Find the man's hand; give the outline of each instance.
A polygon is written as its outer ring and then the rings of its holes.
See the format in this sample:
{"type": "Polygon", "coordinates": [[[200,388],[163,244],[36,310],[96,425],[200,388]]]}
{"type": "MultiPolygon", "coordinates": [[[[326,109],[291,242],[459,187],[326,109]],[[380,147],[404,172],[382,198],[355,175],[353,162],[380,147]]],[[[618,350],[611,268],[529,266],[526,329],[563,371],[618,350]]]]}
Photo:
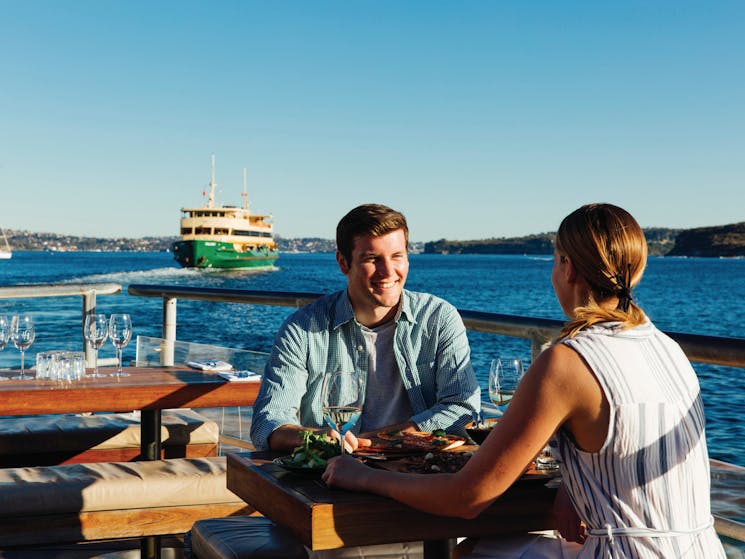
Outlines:
{"type": "MultiPolygon", "coordinates": [[[[352,453],[360,447],[367,447],[371,446],[372,442],[370,439],[355,436],[350,430],[345,434],[344,443],[344,452],[348,453],[352,453]]],[[[340,434],[335,430],[331,430],[327,433],[330,438],[338,440],[340,439],[340,434]]]]}

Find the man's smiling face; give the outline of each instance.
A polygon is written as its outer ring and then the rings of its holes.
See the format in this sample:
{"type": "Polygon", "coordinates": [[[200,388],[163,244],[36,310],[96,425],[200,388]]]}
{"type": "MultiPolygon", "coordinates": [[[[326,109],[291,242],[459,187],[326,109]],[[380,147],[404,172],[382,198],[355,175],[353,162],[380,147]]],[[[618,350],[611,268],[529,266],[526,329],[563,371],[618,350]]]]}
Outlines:
{"type": "Polygon", "coordinates": [[[395,316],[407,276],[409,267],[407,245],[404,230],[399,229],[381,236],[363,235],[355,238],[351,261],[348,263],[344,257],[337,253],[337,259],[341,271],[348,277],[348,292],[357,321],[368,327],[377,325],[391,319],[395,316]]]}

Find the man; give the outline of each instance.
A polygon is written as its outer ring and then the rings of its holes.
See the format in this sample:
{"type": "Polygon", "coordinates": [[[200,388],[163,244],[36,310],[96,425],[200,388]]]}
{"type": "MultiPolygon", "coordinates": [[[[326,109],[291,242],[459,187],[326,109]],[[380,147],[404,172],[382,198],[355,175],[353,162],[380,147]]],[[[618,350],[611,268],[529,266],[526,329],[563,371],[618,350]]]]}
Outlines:
{"type": "MultiPolygon", "coordinates": [[[[302,443],[298,432],[305,430],[324,431],[320,398],[324,374],[331,371],[357,369],[365,378],[365,396],[362,417],[353,430],[356,434],[396,429],[431,431],[439,428],[458,434],[480,407],[480,391],[470,363],[470,351],[463,322],[453,306],[432,295],[407,291],[404,287],[408,272],[408,228],[404,215],[383,205],[367,204],[353,209],[338,223],[336,234],[337,249],[336,258],[341,272],[347,276],[347,289],[321,298],[298,310],[283,325],[277,335],[254,408],[250,437],[257,449],[290,450],[302,443]]],[[[359,440],[350,430],[344,440],[351,451],[369,441],[359,440]]]]}

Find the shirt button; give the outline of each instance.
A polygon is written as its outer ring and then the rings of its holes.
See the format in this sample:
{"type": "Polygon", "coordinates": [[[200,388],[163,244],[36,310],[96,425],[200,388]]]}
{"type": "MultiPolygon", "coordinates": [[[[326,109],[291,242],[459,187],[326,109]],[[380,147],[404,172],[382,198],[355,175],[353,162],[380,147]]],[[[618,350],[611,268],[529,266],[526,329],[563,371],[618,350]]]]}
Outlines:
{"type": "Polygon", "coordinates": [[[363,346],[362,345],[358,345],[357,348],[358,351],[362,351],[363,350],[363,346]]]}

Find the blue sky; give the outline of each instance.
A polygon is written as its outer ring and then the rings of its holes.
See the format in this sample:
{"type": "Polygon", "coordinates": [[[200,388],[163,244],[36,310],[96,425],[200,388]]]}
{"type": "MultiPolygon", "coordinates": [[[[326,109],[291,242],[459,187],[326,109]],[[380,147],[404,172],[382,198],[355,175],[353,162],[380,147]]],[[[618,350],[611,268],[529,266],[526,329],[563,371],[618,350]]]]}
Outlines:
{"type": "Polygon", "coordinates": [[[643,226],[692,227],[745,221],[745,40],[745,3],[724,1],[535,2],[446,0],[306,1],[116,1],[0,0],[0,228],[104,237],[177,235],[181,207],[199,206],[209,177],[210,153],[217,155],[218,203],[240,204],[243,168],[247,167],[249,196],[254,211],[274,214],[275,232],[286,237],[313,236],[332,238],[337,220],[359,202],[383,202],[406,213],[414,241],[488,238],[554,231],[562,217],[583,203],[606,200],[626,207],[643,226]]]}

